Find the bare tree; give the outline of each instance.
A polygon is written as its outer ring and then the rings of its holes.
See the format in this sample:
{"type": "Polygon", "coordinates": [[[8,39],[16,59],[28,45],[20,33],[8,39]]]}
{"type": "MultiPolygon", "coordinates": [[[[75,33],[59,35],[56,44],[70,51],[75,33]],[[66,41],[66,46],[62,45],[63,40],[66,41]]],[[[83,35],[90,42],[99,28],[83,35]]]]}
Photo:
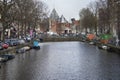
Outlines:
{"type": "Polygon", "coordinates": [[[84,28],[87,35],[88,29],[90,30],[90,32],[94,32],[92,31],[94,27],[95,19],[96,19],[94,15],[90,10],[89,8],[85,8],[81,10],[80,15],[81,23],[83,30],[84,28]]]}
{"type": "Polygon", "coordinates": [[[37,25],[39,22],[40,20],[41,22],[40,18],[41,19],[46,16],[47,16],[47,9],[46,5],[42,2],[41,1],[27,0],[15,0],[16,6],[15,5],[16,10],[15,8],[16,12],[15,10],[16,14],[15,12],[16,17],[16,21],[17,19],[22,27],[21,30],[22,35],[24,32],[25,34],[23,35],[26,35],[26,32],[29,31],[30,28],[34,29],[37,25]]]}
{"type": "Polygon", "coordinates": [[[5,31],[8,27],[10,23],[11,18],[10,20],[9,15],[10,15],[9,12],[10,8],[14,5],[14,1],[12,0],[0,0],[0,7],[1,13],[1,17],[3,28],[3,41],[5,38],[5,31]]]}
{"type": "Polygon", "coordinates": [[[8,27],[8,24],[10,24],[14,22],[15,22],[19,25],[18,30],[18,34],[21,33],[23,36],[23,34],[26,35],[26,33],[30,27],[33,29],[45,19],[46,20],[48,12],[47,11],[48,8],[47,8],[46,4],[41,1],[29,0],[0,0],[0,10],[1,18],[3,26],[3,38],[4,40],[5,33],[4,33],[6,28],[8,27]],[[21,32],[19,32],[20,30],[21,32]]]}
{"type": "Polygon", "coordinates": [[[98,13],[100,6],[99,2],[97,1],[93,2],[91,2],[88,6],[88,7],[92,12],[94,16],[95,20],[94,18],[94,28],[97,36],[98,32],[98,13]]]}
{"type": "Polygon", "coordinates": [[[110,34],[110,12],[108,8],[108,1],[106,0],[99,0],[99,6],[100,6],[98,11],[99,13],[99,18],[98,22],[99,24],[99,28],[101,31],[99,32],[104,33],[109,32],[110,34]]]}

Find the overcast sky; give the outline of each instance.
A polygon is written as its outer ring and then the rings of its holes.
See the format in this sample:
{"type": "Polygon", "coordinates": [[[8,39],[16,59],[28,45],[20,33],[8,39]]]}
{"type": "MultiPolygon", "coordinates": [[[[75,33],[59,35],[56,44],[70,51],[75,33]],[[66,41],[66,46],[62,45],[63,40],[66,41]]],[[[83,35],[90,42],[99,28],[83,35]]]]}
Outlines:
{"type": "Polygon", "coordinates": [[[79,13],[81,9],[87,7],[90,2],[94,2],[96,0],[41,0],[43,1],[47,4],[51,14],[52,9],[55,8],[59,16],[61,16],[63,14],[66,19],[69,20],[72,18],[79,19],[79,13]]]}

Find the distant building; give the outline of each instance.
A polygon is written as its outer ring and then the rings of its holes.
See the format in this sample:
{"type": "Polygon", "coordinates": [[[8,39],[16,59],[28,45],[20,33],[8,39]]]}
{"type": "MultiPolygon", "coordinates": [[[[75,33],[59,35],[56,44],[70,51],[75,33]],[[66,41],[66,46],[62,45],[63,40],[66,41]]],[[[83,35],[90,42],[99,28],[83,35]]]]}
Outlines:
{"type": "Polygon", "coordinates": [[[55,9],[53,9],[50,15],[49,20],[49,32],[52,32],[60,34],[63,33],[67,34],[70,33],[75,33],[80,32],[80,20],[75,20],[75,21],[71,23],[70,24],[62,14],[60,18],[59,16],[55,9]]]}
{"type": "Polygon", "coordinates": [[[60,23],[61,27],[60,25],[61,29],[61,33],[70,33],[71,31],[70,23],[66,20],[64,16],[62,15],[60,18],[60,23]]]}
{"type": "Polygon", "coordinates": [[[73,18],[71,19],[72,23],[71,25],[72,33],[80,33],[80,20],[76,20],[73,18]]]}
{"type": "Polygon", "coordinates": [[[49,22],[49,31],[52,32],[57,33],[58,21],[59,23],[59,18],[58,14],[55,9],[53,9],[51,15],[50,13],[49,22]]]}

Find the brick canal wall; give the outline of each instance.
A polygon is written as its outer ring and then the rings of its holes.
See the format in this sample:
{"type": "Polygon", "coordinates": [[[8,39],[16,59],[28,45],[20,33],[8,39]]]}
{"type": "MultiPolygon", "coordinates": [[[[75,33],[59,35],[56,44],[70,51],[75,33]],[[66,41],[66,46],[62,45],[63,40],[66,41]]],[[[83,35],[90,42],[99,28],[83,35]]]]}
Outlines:
{"type": "MultiPolygon", "coordinates": [[[[80,38],[75,38],[77,37],[73,38],[44,38],[43,42],[56,42],[69,41],[76,41],[85,42],[89,43],[91,41],[83,40],[80,38]]],[[[120,53],[120,47],[108,44],[103,44],[109,47],[110,49],[107,51],[112,52],[120,53]]],[[[94,44],[97,46],[101,45],[101,43],[97,42],[94,44]]]]}
{"type": "MultiPolygon", "coordinates": [[[[77,37],[73,38],[45,38],[44,37],[43,42],[57,42],[70,41],[76,41],[85,42],[89,43],[89,41],[85,41],[80,38],[75,38],[77,37]]],[[[0,54],[9,53],[15,53],[17,49],[21,48],[25,46],[31,46],[32,42],[27,44],[26,44],[13,47],[8,48],[10,49],[2,50],[1,49],[0,54]]],[[[118,47],[113,45],[107,44],[103,44],[109,47],[110,49],[109,53],[110,52],[113,52],[120,53],[120,47],[118,47]]],[[[101,43],[97,43],[94,45],[98,46],[102,44],[101,43]]]]}

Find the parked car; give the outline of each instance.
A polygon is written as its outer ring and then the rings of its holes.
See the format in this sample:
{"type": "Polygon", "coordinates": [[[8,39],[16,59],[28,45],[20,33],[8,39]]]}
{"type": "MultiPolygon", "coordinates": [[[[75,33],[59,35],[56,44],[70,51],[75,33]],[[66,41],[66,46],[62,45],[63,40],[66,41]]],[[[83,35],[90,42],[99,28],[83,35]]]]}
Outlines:
{"type": "Polygon", "coordinates": [[[5,43],[8,43],[10,47],[11,46],[15,46],[19,44],[18,39],[5,39],[5,43]]]}
{"type": "Polygon", "coordinates": [[[8,44],[1,41],[0,42],[0,50],[6,49],[10,46],[8,44]]]}
{"type": "Polygon", "coordinates": [[[24,37],[24,40],[28,42],[29,42],[33,39],[29,36],[25,36],[27,37],[24,37]]]}
{"type": "Polygon", "coordinates": [[[5,43],[1,46],[5,49],[7,49],[9,46],[9,44],[5,43]]]}
{"type": "Polygon", "coordinates": [[[25,40],[24,39],[20,39],[18,40],[19,44],[25,44],[25,40]]]}
{"type": "Polygon", "coordinates": [[[2,40],[1,42],[0,40],[0,50],[3,50],[3,45],[2,47],[3,43],[2,40]]]}
{"type": "Polygon", "coordinates": [[[4,48],[3,49],[2,44],[0,44],[0,50],[3,50],[4,48]]]}
{"type": "Polygon", "coordinates": [[[26,39],[28,42],[31,41],[31,37],[27,36],[29,37],[26,37],[26,39]]]}
{"type": "Polygon", "coordinates": [[[3,48],[0,44],[0,50],[3,50],[3,48]]]}

